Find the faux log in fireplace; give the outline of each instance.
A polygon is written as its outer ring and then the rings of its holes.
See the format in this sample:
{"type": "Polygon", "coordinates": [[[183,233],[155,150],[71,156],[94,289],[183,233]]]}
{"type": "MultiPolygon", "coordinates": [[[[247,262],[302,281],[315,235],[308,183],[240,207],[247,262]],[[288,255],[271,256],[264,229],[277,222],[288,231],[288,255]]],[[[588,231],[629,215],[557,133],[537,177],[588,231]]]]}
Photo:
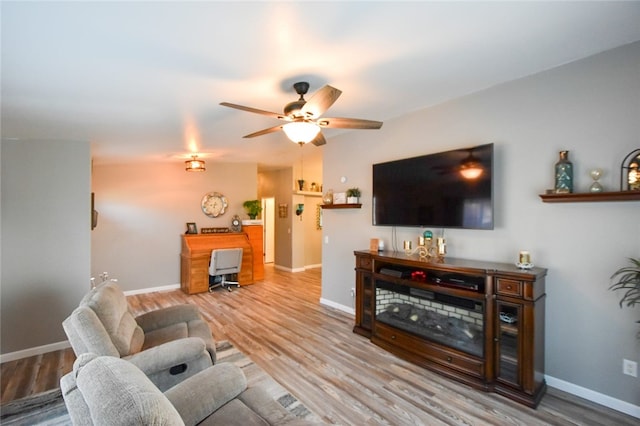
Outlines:
{"type": "Polygon", "coordinates": [[[375,344],[405,359],[485,391],[494,391],[531,407],[537,406],[546,389],[544,378],[544,314],[546,269],[537,267],[526,271],[519,269],[514,265],[447,258],[441,263],[424,261],[417,256],[394,252],[356,251],[356,321],[354,332],[367,337],[375,344]]]}

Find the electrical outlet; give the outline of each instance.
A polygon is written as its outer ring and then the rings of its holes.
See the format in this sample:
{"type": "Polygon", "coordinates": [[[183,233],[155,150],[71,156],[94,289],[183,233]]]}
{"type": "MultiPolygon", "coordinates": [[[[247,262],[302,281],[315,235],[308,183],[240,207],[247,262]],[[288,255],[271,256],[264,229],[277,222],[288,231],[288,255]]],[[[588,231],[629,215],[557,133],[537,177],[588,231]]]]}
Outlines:
{"type": "Polygon", "coordinates": [[[633,361],[625,359],[623,359],[623,372],[625,375],[629,375],[635,377],[637,377],[637,363],[633,361]]]}

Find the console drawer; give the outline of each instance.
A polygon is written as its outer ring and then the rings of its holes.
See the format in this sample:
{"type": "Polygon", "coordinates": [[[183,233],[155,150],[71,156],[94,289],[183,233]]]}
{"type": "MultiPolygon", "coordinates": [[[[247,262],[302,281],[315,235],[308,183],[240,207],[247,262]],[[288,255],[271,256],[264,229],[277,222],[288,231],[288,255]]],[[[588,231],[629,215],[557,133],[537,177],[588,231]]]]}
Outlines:
{"type": "Polygon", "coordinates": [[[357,268],[360,268],[370,270],[372,269],[372,260],[370,257],[358,256],[357,257],[357,268]]]}
{"type": "Polygon", "coordinates": [[[475,377],[484,378],[484,363],[482,359],[464,355],[433,343],[411,335],[389,326],[376,322],[375,325],[374,335],[384,341],[403,350],[411,352],[429,361],[437,363],[475,377]]]}
{"type": "Polygon", "coordinates": [[[501,295],[517,297],[523,297],[523,282],[509,279],[497,278],[497,294],[501,295]]]}

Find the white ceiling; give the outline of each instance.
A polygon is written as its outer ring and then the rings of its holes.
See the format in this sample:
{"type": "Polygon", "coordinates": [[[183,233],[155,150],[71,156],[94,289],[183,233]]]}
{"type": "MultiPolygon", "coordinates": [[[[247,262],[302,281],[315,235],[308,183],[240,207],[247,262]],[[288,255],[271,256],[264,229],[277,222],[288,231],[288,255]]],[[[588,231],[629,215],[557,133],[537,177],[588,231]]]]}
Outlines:
{"type": "MultiPolygon", "coordinates": [[[[285,167],[300,158],[298,148],[279,132],[250,140],[241,136],[279,123],[275,119],[219,106],[222,100],[279,113],[285,104],[298,98],[290,85],[301,80],[311,82],[310,95],[326,83],[343,90],[343,94],[324,116],[362,118],[383,121],[504,82],[544,70],[640,39],[640,2],[165,2],[1,2],[2,58],[2,139],[64,140],[91,140],[95,164],[145,159],[149,161],[179,161],[195,151],[212,160],[258,162],[261,167],[285,167]]],[[[324,129],[329,145],[340,130],[324,129]]],[[[308,146],[305,151],[320,153],[323,148],[308,146]]]]}

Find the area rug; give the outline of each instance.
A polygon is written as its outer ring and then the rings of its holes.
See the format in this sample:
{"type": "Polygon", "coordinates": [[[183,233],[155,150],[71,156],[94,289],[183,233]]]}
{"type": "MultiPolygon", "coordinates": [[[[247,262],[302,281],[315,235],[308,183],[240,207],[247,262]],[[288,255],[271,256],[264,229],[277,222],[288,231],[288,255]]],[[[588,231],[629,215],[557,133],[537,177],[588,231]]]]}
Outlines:
{"type": "MultiPolygon", "coordinates": [[[[0,408],[0,424],[5,425],[42,425],[51,426],[70,425],[71,423],[59,388],[4,404],[0,408]]],[[[262,387],[290,412],[300,418],[321,423],[320,418],[310,411],[283,387],[246,356],[235,348],[227,340],[216,343],[217,362],[231,362],[240,367],[247,378],[248,386],[258,386],[262,387]]]]}

